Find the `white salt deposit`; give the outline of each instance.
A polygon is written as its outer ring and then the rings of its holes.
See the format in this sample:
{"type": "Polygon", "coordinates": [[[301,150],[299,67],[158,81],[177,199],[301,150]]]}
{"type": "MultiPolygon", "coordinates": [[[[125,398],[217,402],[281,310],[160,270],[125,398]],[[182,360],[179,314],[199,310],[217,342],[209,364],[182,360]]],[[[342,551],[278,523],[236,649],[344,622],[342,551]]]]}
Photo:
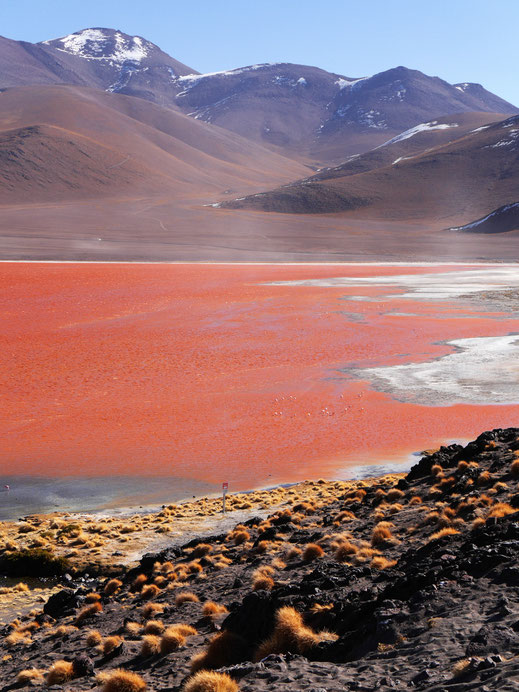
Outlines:
{"type": "Polygon", "coordinates": [[[447,406],[457,404],[474,404],[487,405],[491,404],[510,405],[519,404],[519,334],[503,336],[460,339],[447,342],[455,351],[430,362],[354,370],[356,377],[370,381],[375,389],[387,392],[400,401],[429,406],[447,406]]]}

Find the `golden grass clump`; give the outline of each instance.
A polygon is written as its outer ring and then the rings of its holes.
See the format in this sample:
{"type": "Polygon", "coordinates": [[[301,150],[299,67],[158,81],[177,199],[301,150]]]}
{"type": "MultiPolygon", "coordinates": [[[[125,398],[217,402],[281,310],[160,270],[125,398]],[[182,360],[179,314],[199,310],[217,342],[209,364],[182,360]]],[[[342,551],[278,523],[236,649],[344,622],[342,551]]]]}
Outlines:
{"type": "Polygon", "coordinates": [[[258,572],[253,576],[252,589],[254,591],[258,591],[263,590],[268,591],[272,590],[275,584],[274,580],[267,574],[258,572]]]}
{"type": "Polygon", "coordinates": [[[513,514],[517,512],[517,509],[515,509],[507,503],[499,502],[492,506],[487,518],[499,518],[513,514]]]}
{"type": "Polygon", "coordinates": [[[397,560],[390,560],[382,556],[374,556],[371,563],[371,567],[376,568],[374,569],[382,570],[393,567],[397,564],[397,560]]]}
{"type": "Polygon", "coordinates": [[[121,669],[117,669],[109,674],[103,675],[104,683],[101,692],[144,692],[147,686],[146,683],[142,677],[135,673],[121,669]]]}
{"type": "Polygon", "coordinates": [[[60,625],[53,631],[50,634],[54,636],[63,638],[67,637],[78,629],[75,625],[60,625]]]}
{"type": "Polygon", "coordinates": [[[205,543],[199,543],[193,550],[191,554],[193,558],[198,558],[203,557],[207,555],[213,551],[213,546],[209,544],[205,543]]]}
{"type": "Polygon", "coordinates": [[[124,629],[131,637],[135,637],[139,635],[142,631],[143,627],[140,623],[132,621],[128,621],[125,625],[124,629]]]}
{"type": "Polygon", "coordinates": [[[270,654],[291,652],[303,655],[322,641],[333,641],[337,639],[336,635],[325,631],[315,632],[304,624],[302,615],[292,607],[285,606],[276,611],[274,633],[258,647],[254,657],[254,661],[259,661],[270,654]]]}
{"type": "Polygon", "coordinates": [[[245,655],[246,648],[246,644],[242,638],[228,630],[224,630],[216,635],[210,640],[208,648],[205,651],[195,655],[191,660],[190,671],[194,673],[200,670],[204,670],[218,668],[240,662],[245,655]]]}
{"type": "Polygon", "coordinates": [[[454,678],[460,677],[466,673],[471,664],[471,659],[464,659],[459,661],[453,666],[452,670],[452,674],[454,678]]]}
{"type": "Polygon", "coordinates": [[[163,633],[165,627],[164,623],[160,620],[148,620],[144,627],[144,634],[158,635],[163,633]]]}
{"type": "Polygon", "coordinates": [[[512,463],[510,467],[510,471],[512,476],[516,478],[519,477],[519,459],[515,459],[512,463]]]}
{"type": "Polygon", "coordinates": [[[103,609],[101,603],[96,602],[84,607],[77,615],[75,622],[76,625],[80,625],[86,620],[92,617],[103,609]]]}
{"type": "Polygon", "coordinates": [[[25,645],[31,643],[31,638],[30,633],[15,630],[10,634],[6,637],[5,642],[6,646],[10,649],[16,646],[21,645],[25,645]]]}
{"type": "Polygon", "coordinates": [[[74,676],[72,663],[64,660],[58,660],[52,665],[47,674],[47,686],[63,684],[71,680],[74,676]]]}
{"type": "Polygon", "coordinates": [[[113,635],[106,638],[100,645],[100,651],[105,657],[111,653],[118,647],[123,643],[123,638],[117,635],[113,635]]]}
{"type": "Polygon", "coordinates": [[[115,578],[108,580],[104,586],[103,590],[104,594],[109,596],[113,595],[119,591],[123,584],[121,580],[115,578]]]}
{"type": "Polygon", "coordinates": [[[490,485],[492,481],[492,477],[490,473],[488,471],[484,471],[478,476],[477,481],[477,485],[479,486],[490,485]]]}
{"type": "Polygon", "coordinates": [[[99,646],[103,640],[102,636],[98,630],[90,630],[87,634],[86,638],[86,642],[87,646],[92,647],[99,646]]]}
{"type": "Polygon", "coordinates": [[[352,543],[348,540],[344,538],[337,546],[335,550],[334,556],[337,561],[342,562],[346,562],[352,555],[356,554],[358,550],[357,546],[352,543]]]}
{"type": "Polygon", "coordinates": [[[211,671],[201,670],[190,678],[188,680],[182,688],[182,692],[238,692],[239,688],[238,684],[226,673],[219,673],[211,671]]]}
{"type": "Polygon", "coordinates": [[[394,538],[391,532],[391,528],[393,524],[389,522],[379,522],[374,528],[372,533],[371,542],[372,546],[380,545],[384,544],[393,540],[394,538]]]}
{"type": "Polygon", "coordinates": [[[323,548],[319,545],[315,543],[310,543],[305,546],[305,548],[302,554],[302,560],[307,563],[324,556],[324,552],[323,548]]]}
{"type": "Polygon", "coordinates": [[[418,505],[422,503],[422,498],[419,496],[414,496],[410,499],[409,504],[410,505],[418,505]]]}
{"type": "Polygon", "coordinates": [[[391,501],[392,502],[396,500],[400,499],[404,497],[404,492],[401,490],[395,487],[396,488],[391,488],[387,493],[387,500],[391,501]]]}
{"type": "Polygon", "coordinates": [[[152,634],[148,634],[143,636],[140,649],[140,656],[147,657],[157,655],[160,651],[160,647],[161,639],[159,636],[152,634]]]}
{"type": "Polygon", "coordinates": [[[160,592],[160,587],[155,584],[149,584],[144,586],[140,592],[141,598],[145,600],[150,600],[156,597],[160,592]]]}
{"type": "Polygon", "coordinates": [[[186,643],[186,638],[179,628],[173,625],[173,626],[167,628],[160,639],[159,647],[161,654],[167,654],[177,650],[186,643]]]}
{"type": "Polygon", "coordinates": [[[250,534],[247,530],[243,529],[244,530],[237,530],[233,531],[231,535],[231,539],[235,545],[240,545],[244,543],[250,539],[250,534]]]}
{"type": "Polygon", "coordinates": [[[157,603],[148,603],[142,607],[141,612],[144,619],[149,619],[160,613],[163,613],[164,609],[164,605],[157,603]]]}
{"type": "Polygon", "coordinates": [[[17,685],[29,685],[33,681],[39,681],[43,680],[43,674],[41,670],[34,668],[26,669],[19,672],[16,678],[17,685]]]}
{"type": "Polygon", "coordinates": [[[472,522],[471,529],[471,530],[475,530],[485,525],[485,521],[482,517],[478,517],[472,522]]]}
{"type": "Polygon", "coordinates": [[[286,557],[289,560],[293,560],[301,556],[302,554],[302,550],[296,546],[294,546],[287,552],[286,557]]]}
{"type": "Polygon", "coordinates": [[[450,528],[448,527],[449,528],[444,528],[436,532],[431,535],[429,540],[431,541],[440,539],[446,536],[447,536],[453,535],[461,533],[459,531],[451,527],[450,528]]]}
{"type": "Polygon", "coordinates": [[[148,580],[147,576],[143,574],[141,574],[136,577],[132,583],[131,588],[132,591],[136,592],[141,590],[143,586],[148,580]]]}
{"type": "Polygon", "coordinates": [[[91,592],[85,596],[85,602],[88,603],[93,603],[101,600],[101,595],[95,592],[91,592]]]}
{"type": "Polygon", "coordinates": [[[192,592],[187,591],[178,594],[175,599],[175,605],[177,607],[189,602],[199,602],[198,596],[192,592]]]}
{"type": "Polygon", "coordinates": [[[209,617],[221,614],[228,613],[228,609],[223,605],[221,605],[213,601],[206,601],[203,606],[202,611],[203,615],[209,617]]]}

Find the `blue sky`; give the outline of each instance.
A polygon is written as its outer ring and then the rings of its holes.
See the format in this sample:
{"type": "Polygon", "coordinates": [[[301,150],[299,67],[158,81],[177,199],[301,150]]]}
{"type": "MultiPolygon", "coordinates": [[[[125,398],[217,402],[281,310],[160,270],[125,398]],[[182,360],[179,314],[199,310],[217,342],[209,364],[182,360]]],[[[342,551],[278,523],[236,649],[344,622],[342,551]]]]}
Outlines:
{"type": "Polygon", "coordinates": [[[472,81],[479,82],[499,95],[519,105],[519,81],[516,77],[517,40],[516,36],[519,19],[519,2],[515,0],[440,0],[431,3],[420,0],[276,0],[196,0],[192,2],[169,0],[152,0],[148,3],[131,0],[0,0],[0,35],[33,42],[59,37],[86,27],[107,26],[143,36],[157,44],[173,57],[201,72],[221,70],[262,62],[292,62],[313,65],[351,77],[360,77],[399,65],[421,70],[427,74],[439,76],[451,82],[472,81]]]}

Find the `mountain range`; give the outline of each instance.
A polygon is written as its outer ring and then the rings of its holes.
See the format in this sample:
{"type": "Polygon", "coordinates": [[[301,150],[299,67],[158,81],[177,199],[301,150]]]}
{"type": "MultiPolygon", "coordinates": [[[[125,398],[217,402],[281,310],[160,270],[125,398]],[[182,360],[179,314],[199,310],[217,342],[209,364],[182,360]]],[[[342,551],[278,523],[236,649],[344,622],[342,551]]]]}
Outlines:
{"type": "MultiPolygon", "coordinates": [[[[476,246],[469,224],[517,201],[519,109],[475,83],[453,84],[401,66],[367,77],[350,77],[307,66],[284,63],[267,63],[201,75],[144,38],[105,28],[92,28],[36,44],[0,37],[0,243],[4,256],[77,255],[84,257],[154,257],[158,246],[169,245],[168,257],[189,246],[192,258],[233,257],[249,231],[252,237],[240,251],[247,257],[291,258],[301,250],[343,256],[343,237],[317,241],[299,215],[332,215],[339,228],[368,221],[375,236],[377,224],[416,223],[435,232],[469,235],[476,246]],[[62,225],[80,204],[97,204],[76,219],[73,230],[62,225]],[[116,247],[108,251],[91,241],[103,236],[116,247]],[[144,207],[134,225],[135,205],[144,207]],[[27,220],[36,217],[39,228],[27,220]]],[[[515,234],[514,214],[506,213],[507,222],[488,232],[515,234]]],[[[484,236],[488,224],[482,224],[477,236],[484,236]]]]}

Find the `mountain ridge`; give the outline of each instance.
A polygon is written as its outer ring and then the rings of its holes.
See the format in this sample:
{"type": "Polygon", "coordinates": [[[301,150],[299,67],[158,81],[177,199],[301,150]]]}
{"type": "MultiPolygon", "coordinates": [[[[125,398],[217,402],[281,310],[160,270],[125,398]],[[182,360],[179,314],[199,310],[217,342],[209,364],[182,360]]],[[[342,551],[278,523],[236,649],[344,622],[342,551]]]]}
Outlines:
{"type": "Polygon", "coordinates": [[[180,110],[192,117],[227,129],[282,154],[312,165],[338,164],[348,156],[369,150],[414,125],[453,113],[466,112],[499,112],[508,115],[519,113],[518,108],[476,84],[465,82],[452,85],[442,79],[400,66],[365,77],[355,78],[309,66],[290,63],[266,63],[201,74],[173,58],[147,39],[105,27],[91,27],[62,37],[33,44],[0,38],[0,88],[38,84],[75,84],[141,98],[175,110],[180,110]]]}

